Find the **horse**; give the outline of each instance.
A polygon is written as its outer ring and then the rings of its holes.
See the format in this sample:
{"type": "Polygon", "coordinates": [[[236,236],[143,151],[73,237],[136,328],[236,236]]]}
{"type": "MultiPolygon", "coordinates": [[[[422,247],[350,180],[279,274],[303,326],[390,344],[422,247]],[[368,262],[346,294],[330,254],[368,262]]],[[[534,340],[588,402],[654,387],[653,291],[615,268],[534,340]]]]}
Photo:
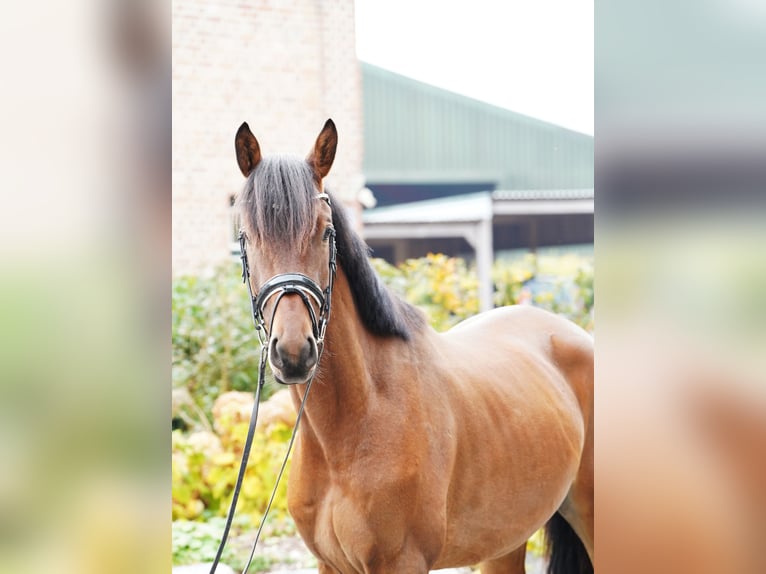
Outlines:
{"type": "Polygon", "coordinates": [[[593,340],[584,330],[558,315],[526,305],[498,308],[468,319],[442,334],[427,325],[424,314],[388,290],[370,265],[368,248],[355,230],[351,218],[322,184],[335,159],[338,135],[334,122],[327,120],[307,157],[264,156],[246,121],[235,134],[236,158],[246,182],[237,200],[253,298],[263,320],[268,363],[277,382],[288,386],[297,410],[305,399],[304,423],[299,429],[288,482],[288,509],[305,544],[317,558],[319,573],[425,573],[433,569],[481,564],[482,574],[523,573],[527,539],[545,525],[552,574],[593,572],[593,340]]]}

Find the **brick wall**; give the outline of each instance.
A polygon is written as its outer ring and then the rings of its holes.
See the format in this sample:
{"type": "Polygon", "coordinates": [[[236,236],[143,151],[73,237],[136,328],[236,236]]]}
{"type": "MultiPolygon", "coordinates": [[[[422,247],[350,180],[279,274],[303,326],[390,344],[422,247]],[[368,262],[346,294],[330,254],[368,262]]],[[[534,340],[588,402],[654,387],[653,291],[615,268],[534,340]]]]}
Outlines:
{"type": "Polygon", "coordinates": [[[265,153],[288,153],[302,155],[308,153],[325,120],[331,116],[339,129],[339,145],[335,163],[325,185],[350,205],[362,185],[362,102],[360,69],[355,51],[354,0],[174,0],[172,7],[173,21],[173,275],[204,272],[228,256],[231,237],[229,197],[241,190],[244,180],[237,166],[234,151],[234,134],[242,121],[247,121],[265,153]]]}

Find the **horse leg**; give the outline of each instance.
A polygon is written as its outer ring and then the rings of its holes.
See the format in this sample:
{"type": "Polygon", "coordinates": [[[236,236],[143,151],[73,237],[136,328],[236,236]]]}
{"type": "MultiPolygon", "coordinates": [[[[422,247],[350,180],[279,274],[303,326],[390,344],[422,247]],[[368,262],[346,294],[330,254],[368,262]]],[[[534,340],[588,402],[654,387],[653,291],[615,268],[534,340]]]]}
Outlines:
{"type": "Polygon", "coordinates": [[[508,554],[496,559],[484,562],[480,566],[481,574],[525,574],[525,566],[526,544],[522,544],[519,548],[508,554]]]}
{"type": "MultiPolygon", "coordinates": [[[[580,540],[592,564],[594,560],[593,509],[593,498],[578,492],[571,492],[567,499],[557,513],[565,520],[568,525],[580,540]]],[[[551,521],[555,520],[555,514],[551,521]]]]}
{"type": "Polygon", "coordinates": [[[584,442],[580,456],[579,467],[565,499],[546,527],[546,531],[551,560],[550,572],[593,572],[594,550],[594,399],[593,391],[594,385],[593,348],[569,337],[551,337],[552,355],[578,399],[584,425],[584,442]]]}
{"type": "Polygon", "coordinates": [[[594,495],[593,462],[593,423],[591,418],[578,474],[564,502],[546,526],[546,534],[550,555],[549,573],[557,574],[564,572],[575,572],[579,574],[593,573],[594,555],[594,495]]]}
{"type": "Polygon", "coordinates": [[[324,562],[318,561],[318,574],[338,574],[337,570],[336,570],[324,562]]]}

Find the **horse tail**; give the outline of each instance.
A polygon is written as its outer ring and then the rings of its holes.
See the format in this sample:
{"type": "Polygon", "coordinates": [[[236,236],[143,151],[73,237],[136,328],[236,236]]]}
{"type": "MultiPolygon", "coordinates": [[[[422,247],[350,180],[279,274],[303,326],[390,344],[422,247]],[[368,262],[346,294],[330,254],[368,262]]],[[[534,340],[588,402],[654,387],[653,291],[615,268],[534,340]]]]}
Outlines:
{"type": "Polygon", "coordinates": [[[583,543],[566,520],[557,512],[548,522],[546,526],[546,552],[549,558],[547,574],[593,574],[594,569],[583,543]]]}

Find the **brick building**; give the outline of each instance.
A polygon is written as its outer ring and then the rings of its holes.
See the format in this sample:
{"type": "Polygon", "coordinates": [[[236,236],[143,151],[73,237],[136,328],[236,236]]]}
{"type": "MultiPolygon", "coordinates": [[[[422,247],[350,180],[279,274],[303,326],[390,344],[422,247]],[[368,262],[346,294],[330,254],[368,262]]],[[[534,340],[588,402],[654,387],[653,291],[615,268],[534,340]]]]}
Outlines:
{"type": "Polygon", "coordinates": [[[364,184],[362,173],[362,101],[360,65],[355,54],[354,0],[251,0],[247,2],[229,0],[181,0],[172,3],[173,37],[173,275],[202,272],[227,258],[233,238],[230,201],[244,183],[234,155],[234,135],[241,122],[247,121],[265,153],[306,154],[326,119],[331,116],[339,129],[339,145],[334,167],[325,184],[339,197],[350,204],[364,184]]]}

